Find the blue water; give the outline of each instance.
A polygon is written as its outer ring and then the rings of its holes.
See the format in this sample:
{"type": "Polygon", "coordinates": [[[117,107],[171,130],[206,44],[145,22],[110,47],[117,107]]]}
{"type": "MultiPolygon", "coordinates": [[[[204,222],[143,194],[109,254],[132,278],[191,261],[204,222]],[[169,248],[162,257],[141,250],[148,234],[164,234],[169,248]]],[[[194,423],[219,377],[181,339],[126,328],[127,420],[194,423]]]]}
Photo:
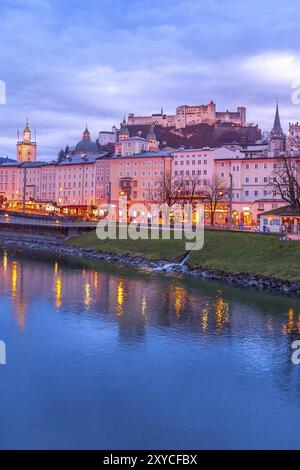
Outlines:
{"type": "Polygon", "coordinates": [[[133,271],[103,265],[98,270],[65,260],[39,259],[19,253],[1,252],[0,279],[0,339],[5,341],[7,349],[7,365],[0,366],[0,449],[7,449],[134,449],[141,448],[162,449],[300,448],[300,367],[291,363],[291,341],[300,337],[300,304],[298,300],[233,288],[219,284],[142,275],[133,271]]]}

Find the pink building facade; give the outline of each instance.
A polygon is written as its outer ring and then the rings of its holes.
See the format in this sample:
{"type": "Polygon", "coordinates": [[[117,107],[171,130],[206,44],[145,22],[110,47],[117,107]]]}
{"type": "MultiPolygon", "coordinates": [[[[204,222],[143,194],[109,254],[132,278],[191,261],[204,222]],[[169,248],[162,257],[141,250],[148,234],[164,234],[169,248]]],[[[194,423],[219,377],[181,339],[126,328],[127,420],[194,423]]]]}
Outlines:
{"type": "MultiPolygon", "coordinates": [[[[234,224],[250,226],[258,223],[260,213],[286,205],[279,195],[273,192],[269,183],[280,159],[273,157],[256,156],[248,157],[237,149],[220,148],[180,149],[170,151],[147,151],[111,157],[100,155],[73,156],[59,163],[31,162],[22,163],[14,162],[4,162],[0,167],[0,201],[11,206],[21,205],[25,194],[26,201],[56,205],[66,214],[111,203],[118,204],[120,196],[129,197],[130,204],[142,203],[149,207],[155,200],[159,200],[159,193],[162,180],[167,173],[178,186],[183,183],[187,190],[194,179],[200,191],[215,174],[220,178],[227,195],[230,187],[230,175],[232,175],[232,207],[234,224]]],[[[224,224],[228,214],[228,209],[217,222],[224,224]]],[[[292,156],[296,166],[297,158],[292,156]]]]}
{"type": "Polygon", "coordinates": [[[270,186],[270,180],[274,177],[273,173],[280,161],[277,157],[253,157],[251,158],[228,158],[215,160],[215,170],[217,175],[226,182],[227,187],[229,187],[230,177],[230,173],[232,177],[233,220],[236,225],[241,224],[248,226],[258,223],[261,212],[277,208],[288,204],[281,198],[280,194],[275,193],[270,186]]]}
{"type": "Polygon", "coordinates": [[[117,209],[117,217],[122,217],[122,210],[124,211],[120,206],[124,207],[127,203],[129,207],[135,204],[141,204],[150,210],[150,206],[156,202],[159,204],[161,188],[161,182],[166,174],[171,174],[172,168],[172,156],[165,152],[160,151],[156,152],[146,152],[138,154],[110,158],[111,194],[111,202],[117,209]]]}

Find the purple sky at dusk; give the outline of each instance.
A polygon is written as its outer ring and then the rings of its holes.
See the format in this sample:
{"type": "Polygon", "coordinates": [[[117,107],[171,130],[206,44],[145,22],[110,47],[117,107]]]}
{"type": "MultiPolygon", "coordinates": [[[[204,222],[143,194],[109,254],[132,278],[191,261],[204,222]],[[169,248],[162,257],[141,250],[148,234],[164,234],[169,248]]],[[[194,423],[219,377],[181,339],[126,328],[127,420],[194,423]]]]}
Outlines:
{"type": "Polygon", "coordinates": [[[100,130],[109,130],[130,112],[141,114],[159,112],[162,106],[166,113],[174,113],[177,105],[184,104],[204,104],[212,99],[216,102],[218,110],[234,109],[242,103],[248,110],[247,120],[258,124],[265,131],[273,125],[275,103],[278,96],[283,127],[286,131],[289,121],[300,120],[300,106],[292,103],[292,83],[300,77],[300,54],[297,41],[300,18],[299,3],[295,0],[286,2],[250,0],[243,2],[236,0],[215,1],[183,0],[133,0],[126,2],[122,0],[26,0],[1,0],[0,57],[1,61],[0,78],[6,85],[6,105],[0,104],[0,155],[15,158],[16,129],[22,130],[27,115],[33,130],[38,132],[38,159],[54,159],[59,149],[67,144],[74,145],[79,139],[87,122],[94,139],[100,130]]]}

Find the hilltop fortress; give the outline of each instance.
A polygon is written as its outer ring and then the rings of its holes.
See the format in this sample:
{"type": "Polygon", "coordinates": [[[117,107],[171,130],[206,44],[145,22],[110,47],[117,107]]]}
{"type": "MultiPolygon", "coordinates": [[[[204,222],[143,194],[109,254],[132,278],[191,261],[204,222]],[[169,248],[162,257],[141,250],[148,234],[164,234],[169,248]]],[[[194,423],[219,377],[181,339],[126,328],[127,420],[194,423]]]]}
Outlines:
{"type": "Polygon", "coordinates": [[[182,105],[176,108],[176,115],[168,115],[163,113],[163,109],[160,114],[153,114],[149,116],[135,116],[132,112],[128,116],[128,125],[160,125],[164,127],[174,127],[177,129],[182,129],[199,124],[207,124],[214,125],[220,123],[229,123],[241,126],[246,126],[246,108],[241,106],[234,112],[229,111],[221,112],[216,112],[216,104],[212,101],[206,105],[182,105]]]}

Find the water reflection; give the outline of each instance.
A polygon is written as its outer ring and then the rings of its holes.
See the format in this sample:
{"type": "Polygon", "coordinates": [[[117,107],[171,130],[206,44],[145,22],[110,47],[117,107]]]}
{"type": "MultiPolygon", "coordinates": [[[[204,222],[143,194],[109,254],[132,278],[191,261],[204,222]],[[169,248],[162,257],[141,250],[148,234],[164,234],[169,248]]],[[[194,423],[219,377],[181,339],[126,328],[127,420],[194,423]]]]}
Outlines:
{"type": "Polygon", "coordinates": [[[296,316],[294,308],[290,308],[289,307],[286,321],[282,325],[282,329],[283,333],[291,335],[298,334],[300,334],[300,314],[299,312],[296,316]]]}
{"type": "MultiPolygon", "coordinates": [[[[293,426],[300,426],[300,394],[299,369],[291,364],[291,342],[300,335],[300,300],[233,288],[227,285],[145,275],[104,265],[98,270],[81,266],[61,259],[52,260],[26,259],[23,255],[4,251],[0,268],[1,334],[9,336],[13,345],[14,367],[5,369],[12,376],[0,384],[7,404],[0,409],[1,416],[9,409],[3,429],[7,428],[22,387],[26,400],[32,395],[30,406],[23,406],[23,423],[33,420],[31,429],[37,429],[38,436],[46,430],[41,447],[48,443],[51,427],[62,429],[61,415],[67,410],[64,423],[70,421],[70,436],[77,435],[74,446],[83,440],[86,447],[107,443],[107,447],[127,445],[128,423],[131,422],[131,448],[148,445],[152,447],[199,447],[199,441],[206,447],[246,446],[250,441],[255,445],[265,438],[273,445],[293,419],[293,426]],[[21,361],[26,362],[26,374],[18,379],[21,361]],[[144,429],[134,428],[134,412],[137,423],[146,422],[144,429]],[[82,426],[74,426],[74,415],[80,415],[82,426]],[[37,403],[43,408],[41,415],[35,407],[37,403]],[[62,396],[61,404],[57,397],[58,388],[62,396]],[[265,430],[265,421],[270,421],[269,429],[265,430]],[[236,444],[242,434],[246,439],[236,444]],[[139,441],[146,433],[148,440],[139,441]]],[[[70,445],[63,432],[51,435],[56,446],[70,445]]],[[[20,443],[24,438],[24,433],[20,432],[20,443]]],[[[286,430],[282,438],[289,440],[286,430]]]]}
{"type": "MultiPolygon", "coordinates": [[[[217,288],[208,295],[206,289],[192,288],[179,281],[167,280],[149,283],[147,279],[124,277],[119,273],[101,272],[91,269],[68,269],[57,259],[51,266],[46,264],[42,267],[36,262],[21,263],[18,258],[4,251],[0,271],[0,292],[10,296],[20,328],[25,328],[26,316],[33,302],[40,298],[46,298],[57,311],[76,303],[76,311],[93,306],[93,312],[109,312],[119,318],[120,333],[126,336],[130,330],[138,329],[137,337],[146,332],[145,325],[168,326],[184,325],[191,332],[206,334],[210,332],[221,334],[225,331],[232,333],[247,329],[248,334],[259,329],[270,335],[279,334],[292,336],[300,333],[300,312],[293,306],[288,305],[289,299],[283,299],[284,309],[280,311],[281,317],[274,316],[274,303],[269,308],[267,303],[263,303],[264,316],[260,314],[261,308],[255,309],[245,303],[242,307],[243,313],[231,299],[232,294],[217,288]]],[[[258,293],[250,295],[251,301],[258,293]]],[[[135,337],[131,330],[130,338],[135,337]]]]}

